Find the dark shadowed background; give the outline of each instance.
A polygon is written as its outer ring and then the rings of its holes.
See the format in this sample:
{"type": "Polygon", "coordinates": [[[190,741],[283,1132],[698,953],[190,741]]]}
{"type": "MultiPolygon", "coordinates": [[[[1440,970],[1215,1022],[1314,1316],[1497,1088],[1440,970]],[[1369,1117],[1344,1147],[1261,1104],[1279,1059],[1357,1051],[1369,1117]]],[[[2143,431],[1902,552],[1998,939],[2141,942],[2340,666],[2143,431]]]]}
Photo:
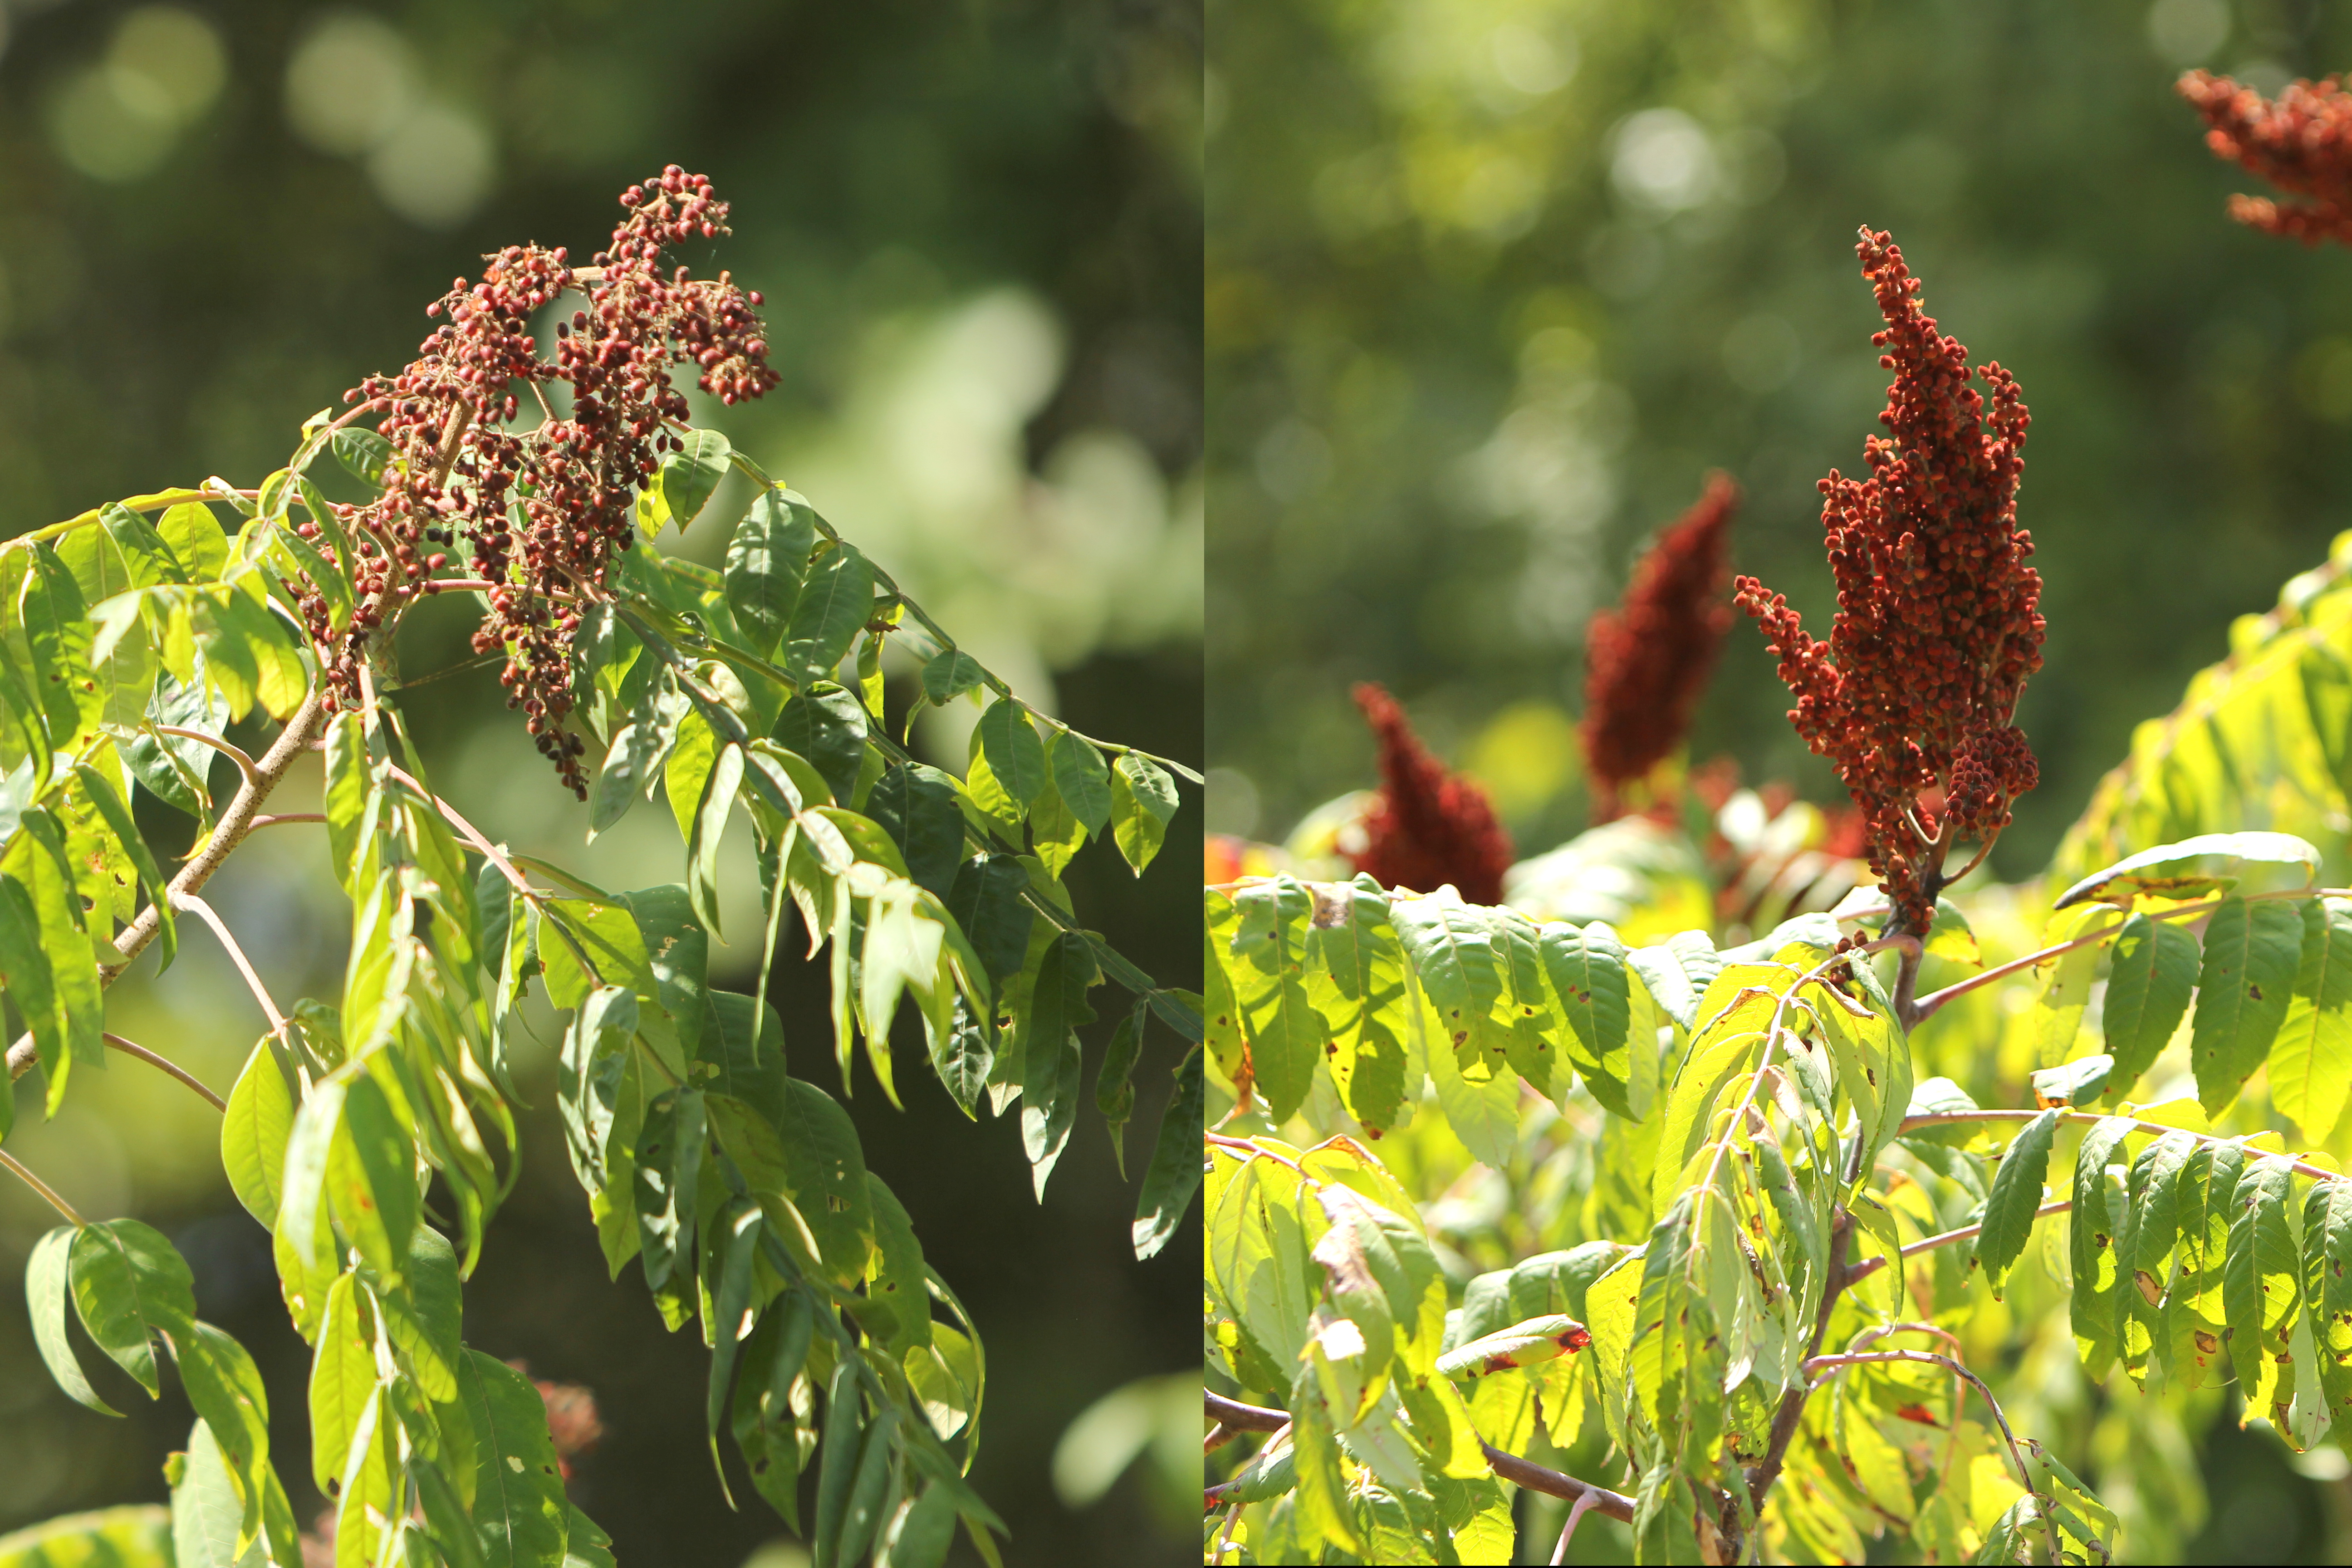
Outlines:
{"type": "MultiPolygon", "coordinates": [[[[369,371],[396,369],[425,331],[424,304],[512,240],[599,248],[623,187],[674,162],[708,174],[735,207],[734,232],[689,259],[763,290],[781,388],[758,406],[697,411],[804,494],[1024,693],[1083,730],[1198,763],[1201,733],[1201,22],[1193,3],[693,4],[127,5],[14,3],[0,20],[0,535],[54,521],[107,499],[221,474],[249,485],[284,460],[301,421],[369,371]]],[[[1134,1196],[1089,1110],[1039,1205],[1012,1123],[968,1121],[913,1060],[895,1113],[863,1070],[850,1106],[867,1150],[983,1331],[991,1371],[977,1484],[1011,1523],[1013,1563],[1175,1562],[1188,1552],[1193,1410],[1139,1381],[1192,1366],[1191,1244],[1139,1266],[1127,1242],[1134,1196]],[[1116,1403],[1052,1477],[1056,1444],[1082,1411],[1124,1388],[1116,1403]],[[1084,1461],[1122,1450],[1144,1457],[1095,1501],[1084,1461]]],[[[541,1060],[520,1182],[466,1296],[469,1342],[595,1391],[608,1434],[574,1484],[627,1564],[793,1563],[781,1524],[736,1477],[742,1514],[725,1510],[702,1442],[699,1340],[666,1334],[635,1269],[608,1284],[553,1119],[541,1060]]],[[[91,1214],[142,1215],[172,1235],[196,1268],[199,1308],[253,1349],[269,1380],[281,1471],[309,1517],[302,1349],[277,1302],[267,1242],[221,1180],[211,1113],[166,1081],[121,1064],[45,1127],[25,1115],[7,1145],[91,1214]]],[[[160,1466],[191,1420],[175,1389],[155,1406],[120,1379],[103,1388],[131,1416],[115,1424],[68,1404],[39,1368],[13,1279],[49,1215],[13,1184],[0,1205],[0,1531],[72,1509],[164,1496],[160,1466]]],[[[658,805],[583,849],[583,819],[499,705],[492,669],[460,669],[410,699],[438,784],[490,831],[617,888],[675,878],[679,847],[658,805]]],[[[280,999],[339,985],[348,918],[317,844],[293,826],[257,837],[214,885],[216,901],[280,999]]],[[[199,938],[163,977],[147,962],[110,996],[109,1026],[180,1058],[225,1090],[260,1026],[219,949],[199,938]]],[[[1190,890],[1199,795],[1190,788],[1166,858],[1141,881],[1091,847],[1068,877],[1084,917],[1159,979],[1198,984],[1198,923],[1190,890]]],[[[793,1070],[834,1089],[819,976],[785,957],[774,980],[793,1070]]],[[[737,946],[715,949],[713,982],[749,989],[756,971],[748,838],[724,871],[737,946]]],[[[1164,1033],[1148,1045],[1128,1163],[1146,1159],[1177,1051],[1164,1033]]],[[[402,651],[411,679],[462,663],[465,626],[420,616],[402,651]]],[[[725,493],[695,533],[662,546],[710,559],[723,542],[725,493]]],[[[962,761],[954,721],[915,731],[919,747],[962,761]]],[[[160,847],[189,827],[151,817],[160,847]]]]}

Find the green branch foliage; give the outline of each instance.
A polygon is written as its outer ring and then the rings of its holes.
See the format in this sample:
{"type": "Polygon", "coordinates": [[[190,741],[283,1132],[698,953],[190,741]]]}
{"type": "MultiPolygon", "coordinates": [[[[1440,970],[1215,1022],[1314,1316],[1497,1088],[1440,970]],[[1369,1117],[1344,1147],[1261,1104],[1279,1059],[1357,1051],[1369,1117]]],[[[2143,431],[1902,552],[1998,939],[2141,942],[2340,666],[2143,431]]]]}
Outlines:
{"type": "MultiPolygon", "coordinates": [[[[539,1394],[462,1337],[461,1287],[518,1173],[511,1047],[529,986],[566,1013],[556,1091],[569,1150],[612,1272],[636,1261],[673,1331],[698,1319],[711,1358],[707,1421],[714,1465],[727,1427],[756,1490],[812,1541],[817,1563],[940,1562],[958,1522],[991,1563],[1003,1525],[967,1483],[986,1385],[982,1340],[830,1093],[788,1074],[773,1009],[709,983],[722,834],[739,811],[751,825],[771,956],[788,905],[830,973],[834,1053],[846,1094],[859,1057],[896,1102],[892,1024],[911,1002],[932,1072],[968,1115],[1013,1111],[1040,1194],[1076,1124],[1089,992],[1109,978],[1133,994],[1096,1099],[1116,1136],[1160,1020],[1185,1045],[1203,1037],[1200,998],[1157,984],[1083,925],[1061,875],[1089,840],[1106,837],[1139,875],[1178,806],[1171,763],[1040,719],[807,506],[762,478],[718,573],[639,547],[623,555],[613,591],[575,599],[574,710],[602,749],[585,821],[590,838],[664,790],[686,851],[678,882],[617,893],[502,850],[434,791],[401,723],[404,689],[388,658],[369,668],[357,708],[324,704],[301,597],[315,593],[339,630],[365,607],[339,519],[306,470],[330,452],[372,486],[394,479],[372,431],[319,419],[292,463],[255,491],[175,490],[101,508],[0,548],[0,972],[26,1030],[0,1079],[0,1133],[14,1117],[13,1081],[37,1067],[49,1114],[105,1047],[103,987],[158,936],[169,963],[182,909],[257,822],[318,819],[353,923],[341,992],[278,1008],[225,1105],[221,1154],[236,1194],[270,1231],[289,1317],[316,1352],[309,1392],[312,1478],[332,1502],[339,1562],[609,1564],[603,1534],[562,1494],[539,1394]],[[921,764],[883,731],[882,650],[892,637],[913,643],[928,703],[990,694],[964,774],[921,764]],[[197,819],[197,848],[168,881],[127,808],[140,791],[197,819]],[[324,752],[323,810],[271,817],[259,811],[297,755],[324,752]],[[259,715],[282,726],[258,760],[224,738],[229,724],[259,715]],[[212,751],[237,755],[243,784],[225,803],[205,784],[212,751]],[[455,1235],[426,1223],[426,1190],[436,1182],[455,1235]],[[815,1516],[799,1517],[800,1475],[817,1466],[815,1516]]],[[[132,1220],[93,1220],[45,1237],[26,1275],[37,1341],[60,1387],[101,1412],[65,1331],[69,1310],[98,1348],[155,1394],[160,1342],[201,1416],[173,1478],[173,1539],[225,1564],[302,1560],[251,1358],[194,1314],[186,1267],[164,1238],[132,1220]]],[[[1136,1252],[1166,1246],[1200,1177],[1190,1153],[1202,1079],[1194,1046],[1140,1186],[1136,1252]]],[[[715,431],[688,431],[639,497],[646,530],[693,521],[730,461],[751,468],[715,431]]]]}
{"type": "MultiPolygon", "coordinates": [[[[2124,847],[2110,865],[2071,869],[2039,949],[1901,1007],[1855,927],[1882,909],[1795,918],[1759,940],[1722,950],[1702,931],[1629,947],[1607,923],[1546,922],[1456,898],[1274,876],[1208,889],[1208,1055],[1223,1121],[1205,1150],[1213,1377],[1288,1414],[1288,1426],[1211,1494],[1210,1551],[1244,1561],[1506,1561],[1502,1485],[1530,1449],[1607,1455],[1639,1479],[1630,1521],[1640,1561],[1854,1560],[1885,1529],[1930,1559],[2105,1561],[2118,1547],[2119,1519],[2041,1446],[2015,1435],[1968,1359],[1980,1304],[2063,1276],[2073,1350],[2093,1380],[2115,1366],[2149,1392],[2241,1383],[2249,1412],[2308,1447],[2352,1400],[2352,1187],[2329,1156],[2296,1156],[2244,1106],[2253,1080],[2315,1140],[2327,1133],[2352,1089],[2351,900],[2315,883],[2319,847],[2272,827],[2124,847]],[[1469,1271],[1379,1148],[1419,1168],[1432,1124],[1494,1172],[1549,1171],[1545,1231],[1582,1240],[1469,1271]],[[2029,1107],[1983,1109],[1948,1077],[1916,1081],[1908,1019],[1983,1016],[1944,1006],[2005,985],[2032,1070],[2029,1107]],[[2142,1106],[2124,1098],[2172,1051],[2195,1096],[2142,1106]],[[1866,1350],[1887,1333],[1927,1327],[1950,1352],[1866,1350]],[[2279,865],[2307,885],[2241,889],[2279,865]],[[2105,1052],[2084,1014],[2100,997],[2105,1052]]],[[[1939,936],[1924,945],[1949,968],[1982,961],[1939,936]]]]}

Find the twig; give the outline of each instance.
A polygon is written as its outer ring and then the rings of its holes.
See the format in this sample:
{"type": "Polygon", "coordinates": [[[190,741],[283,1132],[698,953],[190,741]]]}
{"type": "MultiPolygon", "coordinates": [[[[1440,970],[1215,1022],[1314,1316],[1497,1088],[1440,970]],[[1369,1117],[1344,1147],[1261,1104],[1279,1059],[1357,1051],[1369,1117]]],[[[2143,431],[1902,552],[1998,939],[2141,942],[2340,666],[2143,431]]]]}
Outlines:
{"type": "Polygon", "coordinates": [[[282,1037],[288,1026],[286,1018],[279,1010],[226,925],[206,901],[192,893],[174,893],[173,901],[180,910],[195,914],[210,927],[224,946],[269,1021],[272,1034],[282,1037]]]}
{"type": "Polygon", "coordinates": [[[329,820],[324,813],[298,812],[284,814],[266,814],[255,816],[248,825],[251,829],[284,824],[323,823],[329,820]]]}
{"type": "MultiPolygon", "coordinates": [[[[1481,1447],[1496,1474],[1529,1489],[1572,1501],[1590,1495],[1593,1500],[1591,1506],[1608,1517],[1630,1523],[1633,1518],[1634,1500],[1500,1450],[1481,1439],[1481,1447]]],[[[1286,1411],[1243,1404],[1204,1390],[1204,1410],[1211,1418],[1237,1431],[1275,1432],[1290,1424],[1291,1418],[1286,1411]]]]}
{"type": "Polygon", "coordinates": [[[1555,1568],[1567,1563],[1568,1553],[1575,1531],[1584,1513],[1596,1506],[1592,1492],[1589,1491],[1572,1503],[1552,1554],[1549,1563],[1555,1568]]]}
{"type": "MultiPolygon", "coordinates": [[[[1982,1227],[1980,1223],[1927,1237],[1902,1247],[1900,1256],[1906,1258],[1977,1236],[1982,1227]]],[[[1849,1285],[1869,1277],[1887,1266],[1887,1258],[1882,1254],[1864,1260],[1849,1268],[1847,1278],[1849,1285]]],[[[2035,1211],[2036,1219],[2068,1211],[2073,1206],[2070,1199],[2045,1204],[2035,1211]]]]}
{"type": "MultiPolygon", "coordinates": [[[[2073,951],[2102,942],[2119,931],[2123,920],[1983,971],[1918,1000],[1914,1022],[1924,1021],[1951,999],[2017,972],[2073,951]]],[[[2248,902],[2291,899],[2352,897],[2352,889],[2305,888],[2231,896],[2248,902]]],[[[2185,904],[2166,910],[2144,911],[2151,921],[2180,920],[2211,912],[2227,900],[2217,899],[2200,903],[2185,904]]]]}
{"type": "MultiPolygon", "coordinates": [[[[2021,1487],[2031,1495],[2040,1496],[2004,1414],[1988,1385],[1957,1359],[1940,1353],[1908,1350],[1885,1351],[1810,1357],[1802,1365],[1809,1379],[1822,1372],[1833,1373],[1853,1365],[1892,1363],[1912,1363],[1944,1366],[1968,1381],[1985,1400],[2001,1431],[2018,1471],[2021,1487]]],[[[2045,1510],[2042,1517],[2050,1537],[2053,1564],[2064,1560],[2055,1521],[2045,1510]]]]}
{"type": "Polygon", "coordinates": [[[220,736],[189,727],[158,723],[152,727],[159,732],[197,741],[229,756],[237,765],[248,783],[257,778],[257,765],[251,756],[242,749],[220,736]]]}
{"type": "MultiPolygon", "coordinates": [[[[324,712],[324,699],[315,687],[256,765],[256,774],[243,782],[203,848],[172,879],[168,894],[195,894],[248,833],[262,803],[316,735],[324,712]]],[[[156,936],[161,925],[160,907],[151,903],[114,939],[114,946],[124,955],[121,963],[100,968],[100,984],[110,984],[156,936]]],[[[5,1056],[10,1078],[21,1078],[37,1060],[37,1052],[29,1033],[14,1041],[5,1056]]]]}
{"type": "Polygon", "coordinates": [[[103,1033],[101,1037],[107,1045],[159,1068],[177,1079],[200,1095],[216,1110],[226,1113],[226,1102],[184,1068],[154,1052],[111,1033],[103,1033]]]}
{"type": "Polygon", "coordinates": [[[416,778],[395,764],[386,763],[388,774],[415,789],[462,834],[493,865],[499,868],[519,893],[536,907],[541,897],[506,855],[489,842],[484,835],[444,800],[435,795],[416,778]]]}
{"type": "Polygon", "coordinates": [[[75,1211],[66,1200],[24,1165],[4,1151],[0,1151],[0,1165],[5,1165],[41,1196],[63,1217],[77,1227],[85,1226],[88,1222],[75,1211]]]}
{"type": "Polygon", "coordinates": [[[1234,1429],[1218,1422],[1204,1437],[1202,1450],[1204,1455],[1214,1451],[1240,1435],[1234,1429]]]}
{"type": "MultiPolygon", "coordinates": [[[[1898,1135],[1924,1126],[1995,1121],[2030,1121],[2044,1112],[2038,1110],[2000,1109],[1925,1113],[1906,1117],[1898,1129],[1898,1135]]],[[[2061,1121],[2128,1121],[2135,1130],[2156,1134],[2185,1133],[2201,1142],[2221,1144],[2238,1140],[2128,1117],[2112,1117],[2100,1112],[2053,1107],[2061,1121]]],[[[2344,1173],[2290,1158],[2289,1163],[2296,1172],[2315,1179],[2344,1180],[2344,1173]]]]}
{"type": "MultiPolygon", "coordinates": [[[[142,512],[163,510],[181,503],[225,500],[232,496],[246,499],[257,499],[259,491],[253,489],[192,489],[182,487],[161,492],[127,498],[117,503],[131,511],[142,512]]],[[[47,542],[75,529],[100,522],[104,509],[94,508],[58,523],[47,525],[9,542],[47,542]]]]}
{"type": "MultiPolygon", "coordinates": [[[[1801,1385],[1788,1389],[1775,1413],[1763,1458],[1747,1472],[1752,1510],[1760,1518],[1765,1497],[1783,1468],[1786,1452],[1796,1432],[1811,1388],[1801,1385]]],[[[1838,1300],[1854,1275],[1845,1263],[1853,1223],[1849,1213],[1842,1207],[1836,1210],[1827,1265],[1827,1281],[1807,1354],[1818,1354],[1838,1300]]]]}

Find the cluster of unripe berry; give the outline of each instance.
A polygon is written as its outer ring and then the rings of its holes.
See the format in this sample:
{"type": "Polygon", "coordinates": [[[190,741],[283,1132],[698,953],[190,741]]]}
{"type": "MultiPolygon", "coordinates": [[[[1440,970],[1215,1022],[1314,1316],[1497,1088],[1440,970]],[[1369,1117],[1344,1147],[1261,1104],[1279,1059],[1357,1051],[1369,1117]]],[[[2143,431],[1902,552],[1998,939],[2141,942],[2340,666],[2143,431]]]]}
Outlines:
{"type": "Polygon", "coordinates": [[[583,740],[565,727],[572,707],[571,643],[586,605],[609,598],[616,557],[634,544],[634,496],[681,442],[689,405],[670,377],[673,367],[693,364],[699,386],[730,405],[776,385],[753,292],[660,266],[666,250],[688,239],[727,234],[727,208],[706,179],[675,166],[620,196],[627,215],[587,268],[573,268],[565,249],[515,245],[491,256],[478,284],[459,278],[426,314],[445,319],[399,374],[371,376],[344,398],[383,416],[379,430],[394,449],[380,498],[337,511],[360,559],[351,563],[360,603],[344,632],[331,629],[326,599],[310,584],[301,601],[331,695],[355,704],[371,643],[449,563],[449,550],[462,538],[471,555],[469,576],[488,581],[489,613],[473,637],[476,652],[506,651],[502,682],[538,744],[581,798],[588,789],[583,740]],[[572,290],[585,290],[588,303],[555,324],[552,345],[542,345],[530,330],[532,315],[572,290]],[[543,388],[561,382],[571,390],[571,411],[559,418],[543,388]],[[526,399],[543,418],[518,425],[526,399]]]}

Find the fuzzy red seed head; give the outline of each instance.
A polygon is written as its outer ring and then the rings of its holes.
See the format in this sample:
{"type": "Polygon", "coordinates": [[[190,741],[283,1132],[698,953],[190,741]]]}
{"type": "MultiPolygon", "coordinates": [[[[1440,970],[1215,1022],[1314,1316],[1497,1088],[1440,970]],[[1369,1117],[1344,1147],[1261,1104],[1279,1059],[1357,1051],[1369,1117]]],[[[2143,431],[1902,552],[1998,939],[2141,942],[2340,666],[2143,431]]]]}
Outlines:
{"type": "Polygon", "coordinates": [[[1514,858],[1509,837],[1496,820],[1485,794],[1470,782],[1451,773],[1422,746],[1395,700],[1376,684],[1356,686],[1353,696],[1378,736],[1382,789],[1364,821],[1368,847],[1353,858],[1356,867],[1387,886],[1426,893],[1451,883],[1468,902],[1488,906],[1501,902],[1503,875],[1514,858]]]}
{"type": "Polygon", "coordinates": [[[2029,416],[2012,378],[1995,363],[1976,370],[1987,392],[1971,387],[1966,350],[1921,310],[1917,286],[1888,235],[1864,229],[1857,251],[1887,326],[1874,337],[1895,374],[1881,419],[1888,433],[1865,441],[1866,479],[1832,472],[1822,483],[1823,531],[1840,604],[1828,642],[1808,636],[1798,613],[1752,578],[1740,578],[1735,600],[1759,623],[1797,703],[1789,716],[1811,750],[1834,763],[1865,823],[1869,859],[1896,907],[1896,929],[1923,933],[1930,923],[1944,857],[1959,841],[1990,839],[2010,821],[2010,805],[2037,781],[2033,754],[2011,720],[2024,679],[2040,668],[2043,628],[2030,535],[2016,526],[2015,500],[2029,416]]]}
{"type": "Polygon", "coordinates": [[[2229,79],[2195,69],[2180,77],[2176,89],[2208,121],[2207,143],[2216,155],[2239,164],[2304,202],[2281,204],[2265,197],[2234,195],[2229,206],[2233,220],[2313,246],[2325,238],[2352,245],[2352,99],[2336,77],[2293,82],[2273,100],[2229,79]]]}
{"type": "Polygon", "coordinates": [[[1596,820],[1617,816],[1617,790],[1644,776],[1683,741],[1733,617],[1724,602],[1727,528],[1739,502],[1739,489],[1728,477],[1717,472],[1698,501],[1658,539],[1638,565],[1621,605],[1594,616],[1587,632],[1586,701],[1580,733],[1594,789],[1596,820]]]}

